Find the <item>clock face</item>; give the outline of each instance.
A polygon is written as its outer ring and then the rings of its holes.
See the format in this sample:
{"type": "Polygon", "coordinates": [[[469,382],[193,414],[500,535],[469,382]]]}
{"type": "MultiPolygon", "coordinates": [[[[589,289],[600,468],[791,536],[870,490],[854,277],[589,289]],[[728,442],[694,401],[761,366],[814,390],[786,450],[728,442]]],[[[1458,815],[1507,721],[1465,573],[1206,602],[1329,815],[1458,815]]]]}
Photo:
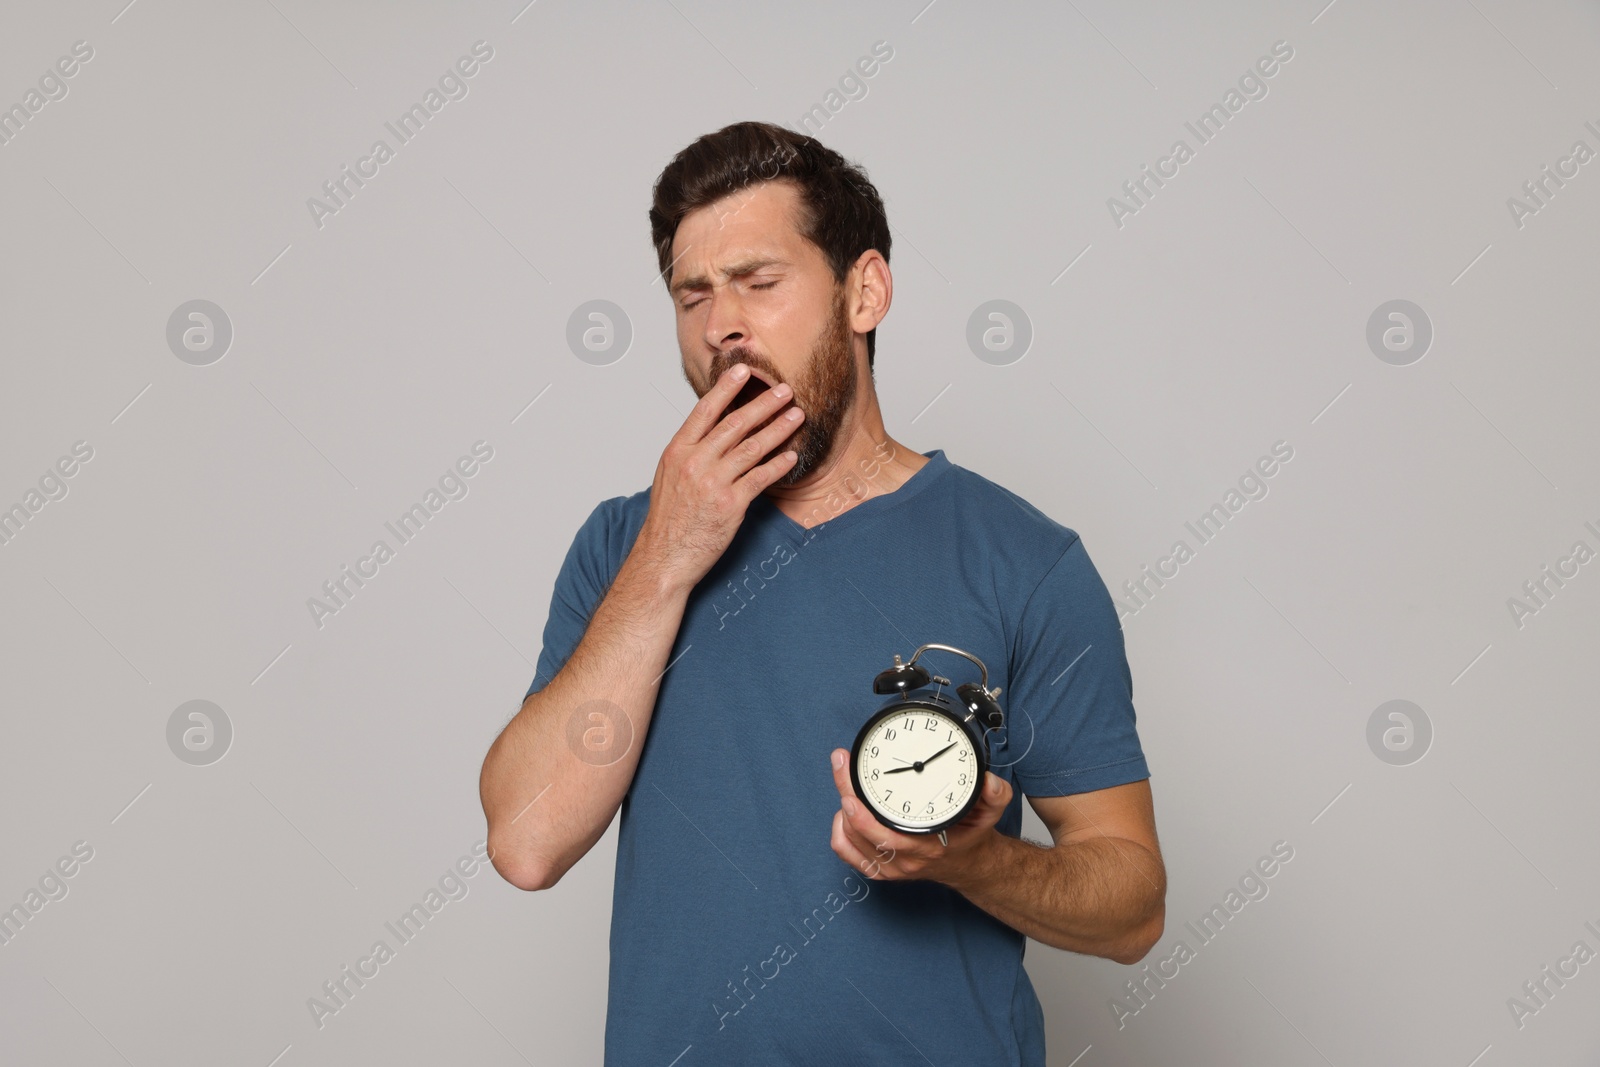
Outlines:
{"type": "Polygon", "coordinates": [[[908,705],[871,721],[860,740],[854,772],[860,795],[879,816],[898,827],[921,831],[953,823],[976,792],[983,776],[978,754],[967,731],[948,714],[915,705],[908,705]]]}

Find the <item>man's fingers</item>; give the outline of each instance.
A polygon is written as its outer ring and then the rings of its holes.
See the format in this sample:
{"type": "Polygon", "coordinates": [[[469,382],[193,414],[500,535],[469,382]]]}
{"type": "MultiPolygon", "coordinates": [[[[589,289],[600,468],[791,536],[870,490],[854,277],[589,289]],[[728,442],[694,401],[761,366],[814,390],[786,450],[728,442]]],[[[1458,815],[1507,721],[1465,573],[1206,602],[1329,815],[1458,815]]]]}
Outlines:
{"type": "Polygon", "coordinates": [[[843,809],[835,812],[830,841],[833,850],[843,860],[870,877],[877,873],[877,866],[874,861],[868,860],[847,834],[843,809]]]}
{"type": "Polygon", "coordinates": [[[787,411],[783,411],[768,425],[759,431],[746,437],[726,454],[725,460],[733,464],[738,474],[742,474],[769,454],[799,427],[804,420],[803,412],[796,406],[790,406],[787,411]]]}
{"type": "Polygon", "coordinates": [[[840,852],[840,848],[845,849],[852,857],[851,861],[860,869],[876,874],[895,852],[889,849],[881,849],[874,844],[872,839],[857,826],[842,808],[836,815],[836,838],[841,844],[834,850],[843,856],[847,852],[840,852]]]}
{"type": "Polygon", "coordinates": [[[830,761],[833,766],[833,779],[841,797],[854,796],[848,764],[849,756],[848,750],[840,748],[833,750],[830,754],[830,761]]]}
{"type": "Polygon", "coordinates": [[[785,474],[798,460],[798,455],[793,450],[784,452],[753,468],[737,480],[736,484],[746,505],[785,474]]]}
{"type": "Polygon", "coordinates": [[[1007,780],[991,771],[986,774],[986,788],[983,802],[989,804],[999,811],[1003,811],[1010,801],[1014,793],[1014,789],[1007,780]]]}
{"type": "MultiPolygon", "coordinates": [[[[772,448],[756,449],[754,431],[793,400],[793,390],[784,382],[775,386],[764,388],[746,404],[725,414],[720,421],[704,438],[704,443],[717,454],[730,459],[741,458],[739,451],[743,450],[743,467],[751,466],[772,448]]],[[[763,433],[784,424],[782,415],[772,420],[774,425],[763,427],[763,433]]]]}
{"type": "MultiPolygon", "coordinates": [[[[804,419],[798,407],[791,407],[788,411],[779,415],[771,425],[746,439],[724,457],[724,462],[731,465],[734,483],[746,505],[789,470],[797,460],[780,453],[765,462],[760,462],[789,437],[804,419]]],[[[749,407],[756,407],[754,401],[749,407]]]]}
{"type": "Polygon", "coordinates": [[[997,822],[1011,801],[1014,791],[1008,781],[990,770],[986,775],[984,788],[978,802],[962,822],[977,827],[986,827],[997,822]]]}
{"type": "Polygon", "coordinates": [[[743,385],[750,372],[747,364],[735,364],[722,374],[695,406],[681,429],[680,434],[688,443],[696,443],[703,439],[717,423],[730,402],[743,385]]]}

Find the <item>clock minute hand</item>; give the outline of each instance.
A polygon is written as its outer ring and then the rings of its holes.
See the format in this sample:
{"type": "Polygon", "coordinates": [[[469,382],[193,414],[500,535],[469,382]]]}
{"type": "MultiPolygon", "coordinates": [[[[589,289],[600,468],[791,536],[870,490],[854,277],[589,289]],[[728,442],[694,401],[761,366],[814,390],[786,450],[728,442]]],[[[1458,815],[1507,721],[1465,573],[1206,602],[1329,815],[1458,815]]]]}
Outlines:
{"type": "Polygon", "coordinates": [[[921,762],[924,766],[955,747],[955,743],[952,743],[921,762]]]}

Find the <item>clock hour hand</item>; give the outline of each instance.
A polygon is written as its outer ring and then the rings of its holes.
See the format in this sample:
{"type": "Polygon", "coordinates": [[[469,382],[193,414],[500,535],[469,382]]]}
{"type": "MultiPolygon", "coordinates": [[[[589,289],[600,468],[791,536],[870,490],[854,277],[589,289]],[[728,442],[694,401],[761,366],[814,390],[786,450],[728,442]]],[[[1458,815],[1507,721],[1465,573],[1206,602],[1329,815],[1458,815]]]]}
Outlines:
{"type": "Polygon", "coordinates": [[[913,770],[920,773],[929,762],[956,746],[952,743],[926,759],[917,761],[905,767],[889,769],[883,772],[885,774],[900,773],[913,770]]]}

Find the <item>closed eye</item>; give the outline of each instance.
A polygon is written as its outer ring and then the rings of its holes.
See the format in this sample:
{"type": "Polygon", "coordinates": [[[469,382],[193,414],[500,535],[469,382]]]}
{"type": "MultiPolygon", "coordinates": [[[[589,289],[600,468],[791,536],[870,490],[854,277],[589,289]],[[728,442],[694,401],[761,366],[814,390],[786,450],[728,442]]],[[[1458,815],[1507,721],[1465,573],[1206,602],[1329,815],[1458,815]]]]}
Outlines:
{"type": "MultiPolygon", "coordinates": [[[[757,284],[753,284],[750,288],[763,290],[768,289],[777,284],[776,280],[770,282],[757,284]]],[[[687,303],[683,305],[683,310],[690,310],[703,301],[697,300],[691,303],[687,303]]]]}

